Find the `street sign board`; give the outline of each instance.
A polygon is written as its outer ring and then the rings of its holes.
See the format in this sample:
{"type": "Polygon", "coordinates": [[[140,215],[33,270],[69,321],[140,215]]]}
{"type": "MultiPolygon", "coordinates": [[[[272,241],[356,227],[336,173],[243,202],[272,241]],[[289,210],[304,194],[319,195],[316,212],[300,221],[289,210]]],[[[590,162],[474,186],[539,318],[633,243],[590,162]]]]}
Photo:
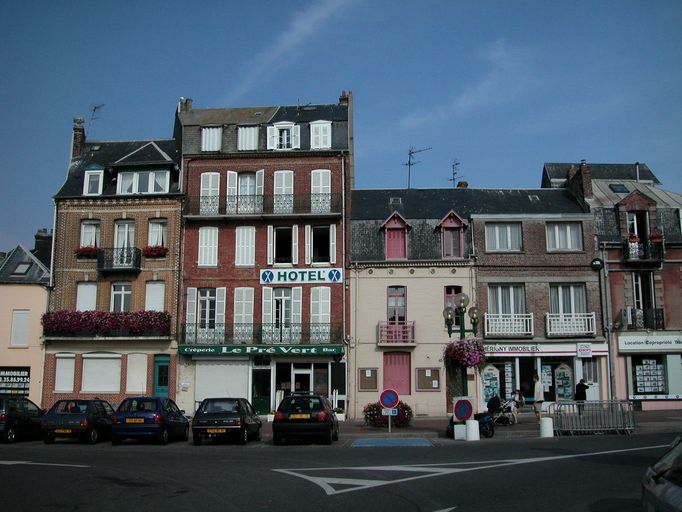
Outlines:
{"type": "Polygon", "coordinates": [[[399,401],[399,397],[398,393],[394,390],[389,388],[383,391],[380,396],[380,402],[383,407],[389,409],[396,407],[399,401]]]}
{"type": "Polygon", "coordinates": [[[385,416],[397,416],[398,412],[398,410],[394,408],[383,408],[382,411],[382,415],[385,416]]]}

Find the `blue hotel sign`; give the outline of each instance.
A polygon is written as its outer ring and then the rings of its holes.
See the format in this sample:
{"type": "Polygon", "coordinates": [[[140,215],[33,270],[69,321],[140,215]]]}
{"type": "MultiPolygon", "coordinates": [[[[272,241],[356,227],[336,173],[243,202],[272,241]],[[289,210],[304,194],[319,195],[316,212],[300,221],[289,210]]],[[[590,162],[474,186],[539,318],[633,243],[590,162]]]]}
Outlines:
{"type": "Polygon", "coordinates": [[[343,280],[343,268],[326,268],[324,269],[267,269],[259,271],[260,277],[260,284],[301,284],[324,283],[341,283],[343,280]]]}

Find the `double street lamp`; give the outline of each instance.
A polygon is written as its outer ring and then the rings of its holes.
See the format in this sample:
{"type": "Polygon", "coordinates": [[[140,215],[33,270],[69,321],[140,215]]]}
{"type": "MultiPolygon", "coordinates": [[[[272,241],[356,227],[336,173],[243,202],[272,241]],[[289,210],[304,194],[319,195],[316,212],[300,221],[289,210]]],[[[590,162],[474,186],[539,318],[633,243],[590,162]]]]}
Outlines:
{"type": "Polygon", "coordinates": [[[470,332],[476,335],[478,331],[479,311],[477,307],[473,306],[468,309],[468,315],[470,319],[472,327],[471,329],[465,329],[465,314],[470,301],[469,297],[465,293],[461,292],[455,296],[455,308],[448,306],[443,311],[443,315],[447,328],[449,337],[452,336],[455,318],[457,318],[459,325],[460,339],[465,339],[465,333],[470,332]]]}

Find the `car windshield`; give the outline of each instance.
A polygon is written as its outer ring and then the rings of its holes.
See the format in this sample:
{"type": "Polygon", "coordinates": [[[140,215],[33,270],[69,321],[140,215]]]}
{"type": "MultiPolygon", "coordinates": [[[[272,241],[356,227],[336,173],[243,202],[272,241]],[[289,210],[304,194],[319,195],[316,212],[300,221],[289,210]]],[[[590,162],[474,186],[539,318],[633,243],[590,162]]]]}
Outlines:
{"type": "Polygon", "coordinates": [[[125,399],[121,404],[118,410],[121,412],[151,412],[156,411],[157,407],[157,402],[153,399],[125,399]]]}
{"type": "Polygon", "coordinates": [[[233,399],[218,399],[214,400],[205,400],[200,407],[199,412],[204,413],[214,413],[235,412],[239,411],[238,401],[233,399]]]}
{"type": "Polygon", "coordinates": [[[313,411],[315,412],[323,410],[323,404],[319,397],[290,396],[283,399],[279,407],[279,410],[284,412],[291,411],[313,411]]]}
{"type": "Polygon", "coordinates": [[[79,414],[86,413],[88,408],[88,401],[72,400],[60,400],[54,404],[49,413],[66,414],[79,414]]]}

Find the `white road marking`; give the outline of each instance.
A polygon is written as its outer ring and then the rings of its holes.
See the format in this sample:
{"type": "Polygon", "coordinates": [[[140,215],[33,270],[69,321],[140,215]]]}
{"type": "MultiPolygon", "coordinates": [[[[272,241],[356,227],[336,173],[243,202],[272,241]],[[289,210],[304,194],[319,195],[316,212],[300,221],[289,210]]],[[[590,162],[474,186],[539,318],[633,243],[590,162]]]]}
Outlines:
{"type": "Polygon", "coordinates": [[[327,495],[333,495],[362,490],[382,486],[444,475],[500,467],[577,458],[663,448],[669,447],[669,445],[657,445],[652,446],[567,455],[528,458],[522,459],[508,459],[470,462],[461,462],[434,464],[386,466],[348,467],[328,467],[285,469],[272,469],[275,471],[304,479],[321,487],[327,495]],[[361,471],[365,473],[373,471],[381,472],[412,473],[417,475],[389,480],[383,479],[365,479],[342,478],[325,476],[317,477],[302,472],[321,472],[325,471],[361,471]],[[473,466],[459,468],[450,466],[473,466]]]}
{"type": "Polygon", "coordinates": [[[44,463],[28,461],[4,461],[0,460],[0,465],[5,465],[9,466],[16,465],[29,465],[48,466],[63,467],[84,468],[88,468],[92,466],[87,465],[68,464],[50,463],[44,463]]]}

